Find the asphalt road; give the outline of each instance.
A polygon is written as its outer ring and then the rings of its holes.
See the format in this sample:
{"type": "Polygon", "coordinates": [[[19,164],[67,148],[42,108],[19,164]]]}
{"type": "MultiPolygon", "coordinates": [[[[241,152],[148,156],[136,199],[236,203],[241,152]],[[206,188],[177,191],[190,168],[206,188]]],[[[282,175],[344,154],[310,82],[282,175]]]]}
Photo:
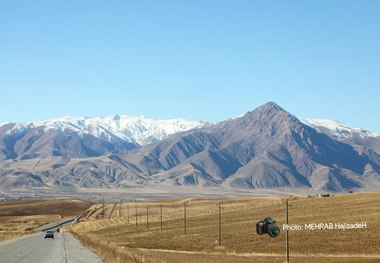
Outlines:
{"type": "Polygon", "coordinates": [[[77,263],[91,263],[104,262],[97,255],[80,244],[80,242],[69,233],[54,233],[54,239],[44,239],[44,233],[40,232],[12,240],[6,241],[0,243],[0,263],[77,263]]]}
{"type": "Polygon", "coordinates": [[[56,222],[44,225],[36,229],[39,231],[43,231],[50,230],[55,232],[59,228],[64,226],[68,226],[72,224],[77,218],[75,217],[69,217],[71,218],[66,218],[56,222]]]}

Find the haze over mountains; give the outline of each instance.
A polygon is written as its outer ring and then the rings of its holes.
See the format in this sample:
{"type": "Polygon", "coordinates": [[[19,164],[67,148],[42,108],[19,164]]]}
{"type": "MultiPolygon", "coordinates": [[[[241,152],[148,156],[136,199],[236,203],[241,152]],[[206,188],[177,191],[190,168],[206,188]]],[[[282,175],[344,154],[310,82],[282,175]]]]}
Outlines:
{"type": "Polygon", "coordinates": [[[205,122],[191,122],[183,120],[161,121],[156,122],[148,119],[119,116],[89,119],[65,119],[52,122],[25,124],[7,124],[0,127],[0,188],[6,191],[13,189],[29,187],[52,188],[63,186],[71,187],[102,188],[158,187],[163,186],[177,187],[181,186],[214,187],[239,191],[239,189],[310,189],[328,191],[345,191],[358,188],[380,188],[380,137],[367,131],[344,127],[338,123],[316,120],[299,120],[274,103],[268,103],[242,116],[212,125],[205,122]]]}

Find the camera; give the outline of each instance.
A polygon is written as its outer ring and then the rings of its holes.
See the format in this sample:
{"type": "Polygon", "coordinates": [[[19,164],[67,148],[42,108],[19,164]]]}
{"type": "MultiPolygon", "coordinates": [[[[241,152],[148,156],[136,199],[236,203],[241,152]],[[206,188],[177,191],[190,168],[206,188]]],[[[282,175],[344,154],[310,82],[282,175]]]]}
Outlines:
{"type": "Polygon", "coordinates": [[[278,237],[280,233],[280,229],[279,228],[276,224],[276,221],[271,218],[269,216],[262,220],[261,220],[256,223],[256,231],[258,235],[268,234],[271,237],[278,237]]]}

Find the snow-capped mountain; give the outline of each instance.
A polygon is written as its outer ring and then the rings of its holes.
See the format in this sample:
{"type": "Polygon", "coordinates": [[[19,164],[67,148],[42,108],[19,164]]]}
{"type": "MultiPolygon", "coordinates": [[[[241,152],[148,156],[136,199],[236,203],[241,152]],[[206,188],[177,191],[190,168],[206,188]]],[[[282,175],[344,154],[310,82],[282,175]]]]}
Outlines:
{"type": "Polygon", "coordinates": [[[380,134],[374,133],[361,128],[354,128],[340,122],[332,120],[320,119],[306,119],[302,118],[304,119],[300,119],[303,123],[314,128],[320,132],[325,133],[331,137],[340,140],[344,140],[350,138],[354,136],[359,136],[363,138],[376,137],[380,137],[380,134]]]}
{"type": "Polygon", "coordinates": [[[9,159],[18,160],[52,156],[79,157],[85,157],[98,156],[109,153],[124,153],[134,148],[144,145],[154,143],[163,139],[172,134],[202,127],[209,124],[203,121],[193,121],[182,119],[156,120],[140,116],[139,117],[120,115],[113,115],[115,116],[88,118],[77,118],[67,117],[38,122],[20,123],[5,123],[0,126],[0,160],[5,160],[9,159]]]}
{"type": "MultiPolygon", "coordinates": [[[[20,125],[10,124],[0,127],[0,189],[20,189],[35,187],[39,189],[58,189],[62,186],[75,188],[146,187],[174,187],[178,186],[217,187],[225,189],[258,189],[262,188],[277,189],[299,189],[337,192],[360,188],[375,189],[380,188],[380,154],[375,149],[377,137],[363,138],[355,135],[342,140],[338,140],[305,124],[272,101],[246,114],[239,118],[235,118],[216,124],[171,135],[157,143],[139,146],[111,136],[110,142],[97,136],[103,132],[114,129],[127,136],[122,127],[129,127],[133,121],[116,116],[90,121],[83,119],[70,123],[52,122],[60,127],[44,131],[49,127],[46,123],[40,127],[23,129],[20,125]],[[3,132],[8,130],[13,130],[8,134],[3,132]],[[77,130],[84,131],[80,136],[77,130]],[[77,128],[84,126],[87,130],[77,128]],[[97,124],[93,127],[88,123],[97,124]]],[[[140,134],[147,134],[142,141],[151,136],[138,121],[133,130],[140,134]]],[[[341,131],[340,125],[330,123],[328,127],[334,131],[341,131]]],[[[125,138],[138,138],[131,135],[125,138]]],[[[348,129],[352,132],[357,130],[348,129]]]]}
{"type": "Polygon", "coordinates": [[[380,134],[374,133],[364,129],[351,127],[342,123],[335,121],[331,120],[319,119],[300,119],[303,123],[317,130],[318,131],[327,135],[333,139],[352,145],[358,152],[366,151],[370,154],[368,151],[372,151],[380,155],[380,134]]]}
{"type": "Polygon", "coordinates": [[[172,134],[197,128],[202,127],[207,124],[207,122],[201,121],[193,121],[182,119],[157,120],[140,116],[114,115],[114,116],[89,118],[83,117],[79,118],[67,117],[59,118],[40,122],[18,123],[11,129],[7,132],[10,134],[16,132],[21,133],[30,128],[43,128],[45,133],[51,130],[59,131],[63,132],[68,131],[75,132],[82,136],[86,134],[105,139],[111,141],[113,138],[117,137],[125,141],[142,145],[153,143],[163,139],[172,134]]]}

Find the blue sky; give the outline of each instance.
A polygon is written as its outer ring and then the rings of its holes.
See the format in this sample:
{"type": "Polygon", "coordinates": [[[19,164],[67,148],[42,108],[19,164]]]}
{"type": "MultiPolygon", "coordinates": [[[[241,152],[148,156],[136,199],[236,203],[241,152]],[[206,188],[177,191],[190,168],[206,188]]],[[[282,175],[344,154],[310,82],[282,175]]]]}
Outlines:
{"type": "Polygon", "coordinates": [[[197,120],[219,121],[245,113],[269,101],[274,101],[298,117],[333,119],[380,133],[379,115],[380,89],[380,1],[285,1],[223,0],[161,1],[33,1],[1,0],[0,5],[0,81],[1,101],[0,122],[41,120],[65,116],[103,116],[115,114],[140,115],[162,119],[180,117],[197,120]]]}

